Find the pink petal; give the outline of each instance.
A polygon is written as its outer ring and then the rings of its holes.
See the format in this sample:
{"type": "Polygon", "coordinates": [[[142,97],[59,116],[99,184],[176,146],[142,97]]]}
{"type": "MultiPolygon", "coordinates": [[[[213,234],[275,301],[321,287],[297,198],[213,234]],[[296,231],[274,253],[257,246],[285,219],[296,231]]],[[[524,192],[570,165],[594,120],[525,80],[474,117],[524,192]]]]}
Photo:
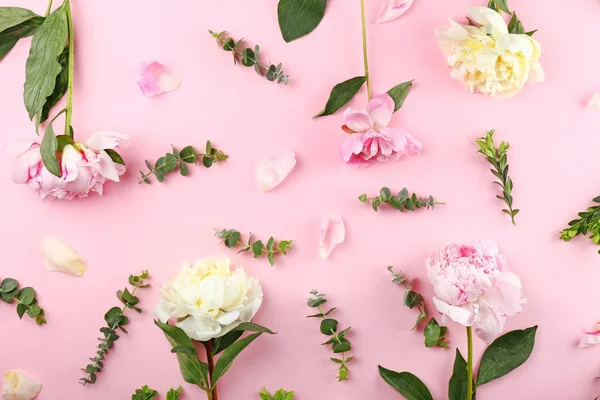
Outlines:
{"type": "Polygon", "coordinates": [[[166,70],[165,66],[157,62],[148,62],[141,65],[139,73],[143,77],[137,83],[145,96],[151,96],[171,91],[177,89],[180,85],[180,80],[166,70]]]}
{"type": "Polygon", "coordinates": [[[395,106],[395,102],[389,94],[385,93],[374,97],[368,102],[367,108],[367,112],[370,116],[373,122],[374,128],[376,130],[382,127],[386,127],[389,123],[393,115],[395,106]]]}
{"type": "Polygon", "coordinates": [[[333,217],[324,217],[321,223],[321,234],[319,252],[322,259],[327,259],[336,245],[343,243],[345,239],[345,227],[343,219],[337,215],[333,217]]]}
{"type": "Polygon", "coordinates": [[[358,154],[362,151],[363,145],[363,140],[364,134],[350,134],[345,137],[340,146],[340,154],[342,158],[345,162],[350,162],[352,156],[358,154]]]}
{"type": "Polygon", "coordinates": [[[115,182],[120,182],[119,173],[116,166],[117,164],[112,160],[108,154],[101,154],[100,159],[95,168],[97,172],[106,178],[115,182]]]}
{"type": "Polygon", "coordinates": [[[413,4],[413,0],[385,0],[383,3],[378,16],[377,23],[383,23],[392,21],[398,18],[404,14],[413,4]]]}
{"type": "Polygon", "coordinates": [[[474,325],[475,327],[475,334],[487,344],[489,344],[501,334],[503,329],[505,320],[506,318],[485,304],[481,303],[479,305],[477,319],[474,325]]]}
{"type": "Polygon", "coordinates": [[[587,105],[589,109],[600,110],[600,91],[599,93],[595,93],[590,99],[587,105]]]}
{"type": "Polygon", "coordinates": [[[12,173],[12,177],[14,182],[20,184],[27,183],[31,177],[36,175],[39,167],[42,160],[40,151],[38,147],[33,148],[20,156],[15,162],[12,173]]]}
{"type": "Polygon", "coordinates": [[[79,172],[79,163],[82,159],[82,155],[71,145],[66,145],[63,150],[61,164],[62,174],[61,178],[63,182],[71,182],[76,180],[79,172]]]}
{"type": "Polygon", "coordinates": [[[580,337],[580,342],[579,347],[585,347],[593,345],[600,343],[600,322],[597,322],[580,337]]]}
{"type": "Polygon", "coordinates": [[[40,141],[38,140],[21,140],[19,141],[7,146],[6,149],[7,153],[15,157],[19,157],[28,151],[33,147],[39,147],[40,141]]]}
{"type": "Polygon", "coordinates": [[[364,111],[360,111],[349,108],[344,112],[345,121],[345,125],[353,131],[357,133],[361,133],[365,132],[373,127],[373,122],[370,116],[364,111]]]}
{"type": "Polygon", "coordinates": [[[278,186],[289,174],[293,169],[296,164],[295,153],[293,152],[286,152],[271,156],[259,163],[256,167],[255,172],[255,176],[260,189],[264,192],[268,192],[278,186]]]}
{"type": "Polygon", "coordinates": [[[497,278],[496,278],[494,286],[483,296],[483,299],[487,305],[489,307],[495,312],[505,316],[510,316],[515,315],[521,312],[522,305],[525,301],[522,297],[522,287],[520,279],[516,274],[505,271],[497,278]]]}
{"type": "Polygon", "coordinates": [[[116,132],[102,131],[96,133],[89,138],[85,143],[86,147],[94,150],[98,150],[113,149],[119,147],[123,148],[129,146],[130,142],[130,135],[116,133],[116,132]]]}
{"type": "Polygon", "coordinates": [[[464,326],[471,326],[475,320],[475,314],[472,304],[467,304],[463,306],[453,306],[441,300],[436,297],[433,297],[434,306],[435,305],[439,312],[448,317],[454,321],[464,326]]]}

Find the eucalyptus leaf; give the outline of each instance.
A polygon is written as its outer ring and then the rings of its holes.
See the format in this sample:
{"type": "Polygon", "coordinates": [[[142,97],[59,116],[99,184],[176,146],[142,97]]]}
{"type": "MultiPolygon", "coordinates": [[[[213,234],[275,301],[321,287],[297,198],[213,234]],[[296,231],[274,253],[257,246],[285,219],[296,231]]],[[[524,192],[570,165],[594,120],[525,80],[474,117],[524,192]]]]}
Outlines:
{"type": "Polygon", "coordinates": [[[306,35],[314,30],[320,23],[324,16],[327,4],[327,0],[280,0],[278,6],[278,19],[281,32],[284,39],[288,43],[301,37],[306,35]]]}
{"type": "Polygon", "coordinates": [[[408,372],[403,372],[399,373],[379,366],[379,372],[381,377],[393,388],[404,396],[408,400],[434,400],[430,392],[423,382],[416,376],[408,372]]]}
{"type": "Polygon", "coordinates": [[[336,85],[331,92],[328,100],[324,109],[314,117],[318,117],[330,115],[334,113],[350,101],[363,85],[367,78],[363,76],[357,76],[336,85]]]}
{"type": "Polygon", "coordinates": [[[18,296],[18,298],[19,302],[23,304],[28,305],[32,304],[35,298],[35,291],[33,288],[29,287],[24,287],[20,292],[18,296]]]}
{"type": "Polygon", "coordinates": [[[410,89],[414,81],[413,80],[406,82],[402,83],[394,87],[387,92],[392,98],[395,104],[394,112],[398,111],[402,107],[410,89]]]}

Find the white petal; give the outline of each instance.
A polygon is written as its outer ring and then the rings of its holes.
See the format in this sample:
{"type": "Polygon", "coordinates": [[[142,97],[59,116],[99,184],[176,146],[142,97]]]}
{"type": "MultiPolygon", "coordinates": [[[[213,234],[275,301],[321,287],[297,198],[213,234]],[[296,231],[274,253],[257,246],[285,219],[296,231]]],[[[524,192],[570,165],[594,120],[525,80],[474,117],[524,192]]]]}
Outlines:
{"type": "Polygon", "coordinates": [[[600,110],[600,92],[596,93],[590,98],[587,107],[596,110],[600,110]]]}
{"type": "Polygon", "coordinates": [[[345,227],[343,219],[337,216],[323,218],[321,225],[321,232],[319,252],[321,258],[326,259],[329,257],[333,249],[339,244],[343,243],[345,239],[345,227]]]}
{"type": "Polygon", "coordinates": [[[255,172],[256,179],[260,189],[264,192],[268,192],[278,186],[290,173],[296,164],[295,153],[293,152],[287,152],[271,156],[257,165],[255,172]]]}
{"type": "Polygon", "coordinates": [[[119,147],[121,148],[129,146],[131,137],[130,135],[115,133],[117,132],[104,131],[93,134],[85,143],[87,147],[94,150],[98,150],[113,149],[119,147]]]}
{"type": "Polygon", "coordinates": [[[5,400],[30,400],[35,398],[40,392],[43,385],[32,378],[18,371],[10,370],[4,375],[3,398],[5,400]]]}
{"type": "Polygon", "coordinates": [[[84,259],[81,257],[67,245],[55,238],[51,237],[47,237],[42,240],[41,247],[42,255],[48,270],[62,272],[76,276],[81,276],[87,271],[87,265],[84,259]]]}
{"type": "Polygon", "coordinates": [[[506,22],[502,16],[497,12],[487,7],[469,7],[468,11],[474,21],[482,25],[482,29],[486,30],[486,33],[494,35],[503,34],[508,34],[508,28],[506,22]]]}
{"type": "Polygon", "coordinates": [[[597,322],[580,337],[580,342],[579,347],[585,347],[593,345],[600,343],[600,322],[597,322]]]}
{"type": "Polygon", "coordinates": [[[380,10],[378,18],[377,23],[383,23],[391,21],[396,19],[403,15],[411,6],[414,0],[384,0],[384,1],[380,10]]]}
{"type": "Polygon", "coordinates": [[[475,313],[472,307],[472,303],[464,306],[452,306],[436,297],[433,297],[434,306],[435,305],[439,312],[448,317],[454,321],[464,326],[471,326],[475,319],[475,313]]]}

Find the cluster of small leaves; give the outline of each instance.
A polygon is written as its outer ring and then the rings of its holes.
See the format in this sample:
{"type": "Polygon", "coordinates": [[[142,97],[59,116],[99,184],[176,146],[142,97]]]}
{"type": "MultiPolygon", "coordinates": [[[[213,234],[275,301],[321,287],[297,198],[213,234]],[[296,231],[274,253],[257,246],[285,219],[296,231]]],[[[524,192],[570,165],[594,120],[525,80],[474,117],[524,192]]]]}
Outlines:
{"type": "Polygon", "coordinates": [[[166,396],[166,400],[179,400],[182,392],[182,388],[181,386],[176,389],[172,388],[167,392],[166,396]]]}
{"type": "Polygon", "coordinates": [[[293,391],[289,392],[283,389],[279,389],[274,395],[271,395],[269,391],[268,392],[266,388],[263,388],[259,393],[260,399],[263,400],[293,400],[294,396],[294,392],[293,391]]]}
{"type": "MultiPolygon", "coordinates": [[[[573,220],[569,222],[569,228],[564,229],[561,233],[561,240],[568,242],[578,235],[586,235],[590,233],[589,237],[595,245],[600,245],[600,206],[591,206],[586,211],[578,213],[579,219],[573,220]]],[[[593,203],[600,203],[600,196],[593,199],[593,203]]]]}
{"type": "Polygon", "coordinates": [[[95,384],[97,377],[97,373],[103,369],[103,362],[105,357],[114,344],[120,338],[116,330],[118,329],[124,333],[128,333],[124,326],[128,323],[129,319],[124,314],[127,309],[132,309],[140,314],[142,311],[137,305],[140,299],[134,295],[138,288],[144,288],[150,285],[143,282],[148,278],[148,271],[142,271],[141,276],[130,275],[129,279],[129,283],[134,289],[130,292],[128,288],[117,291],[117,297],[122,304],[123,302],[123,307],[113,307],[104,316],[106,323],[105,327],[99,328],[104,337],[98,339],[100,343],[97,348],[96,356],[89,359],[93,362],[81,370],[87,374],[85,378],[80,378],[80,382],[84,385],[89,384],[95,384]]]}
{"type": "Polygon", "coordinates": [[[430,318],[428,322],[429,314],[422,295],[412,290],[414,279],[410,280],[400,272],[395,272],[392,266],[388,266],[387,269],[391,273],[393,278],[392,283],[403,286],[406,291],[404,297],[404,305],[412,309],[417,308],[419,312],[416,322],[411,330],[417,328],[421,322],[428,321],[424,331],[425,347],[434,347],[449,348],[446,338],[448,331],[447,326],[440,326],[434,318],[430,318]]]}
{"type": "Polygon", "coordinates": [[[494,168],[489,170],[499,181],[495,183],[501,187],[503,192],[502,196],[498,195],[496,197],[505,202],[508,208],[501,210],[511,217],[511,221],[515,226],[515,216],[519,213],[520,209],[513,209],[513,196],[512,198],[513,181],[508,175],[509,168],[507,160],[507,151],[510,146],[508,142],[501,142],[499,148],[496,149],[493,138],[494,130],[490,130],[485,137],[479,138],[475,141],[479,147],[478,153],[485,155],[487,160],[494,168]]]}
{"type": "Polygon", "coordinates": [[[163,157],[161,157],[153,164],[147,160],[145,160],[148,172],[141,172],[140,184],[144,183],[151,184],[149,177],[154,174],[158,182],[163,182],[166,174],[178,169],[182,176],[187,176],[189,172],[188,164],[201,164],[208,169],[215,163],[226,160],[228,156],[220,150],[213,148],[211,142],[207,140],[205,149],[205,153],[198,153],[193,146],[186,146],[180,151],[172,146],[172,152],[167,154],[163,157]]]}
{"type": "Polygon", "coordinates": [[[155,399],[158,395],[158,391],[151,389],[146,385],[144,385],[141,389],[137,389],[134,394],[133,396],[132,394],[131,400],[151,400],[155,399]]]}
{"type": "Polygon", "coordinates": [[[38,305],[38,301],[35,296],[35,290],[29,286],[19,290],[18,281],[12,278],[5,278],[0,284],[0,299],[4,302],[10,304],[14,301],[18,304],[16,310],[20,320],[26,314],[30,317],[35,319],[36,325],[42,325],[46,323],[44,310],[38,305]]]}
{"type": "Polygon", "coordinates": [[[380,195],[375,197],[370,197],[366,194],[363,194],[358,197],[359,201],[371,204],[374,211],[377,212],[382,203],[390,205],[393,208],[402,212],[407,211],[412,211],[423,208],[434,208],[435,205],[444,205],[446,203],[436,202],[432,196],[425,198],[419,197],[414,193],[410,195],[408,189],[404,188],[399,192],[397,196],[394,196],[389,188],[385,187],[380,190],[380,195]]]}
{"type": "Polygon", "coordinates": [[[316,308],[319,312],[317,314],[309,315],[308,318],[322,318],[320,329],[321,333],[331,337],[322,345],[332,345],[333,354],[341,354],[341,358],[331,358],[332,361],[340,365],[338,379],[341,382],[348,379],[349,370],[347,364],[353,360],[353,356],[347,358],[345,353],[351,351],[351,344],[346,337],[351,328],[349,327],[338,332],[338,321],[328,317],[336,308],[332,308],[325,312],[322,307],[327,301],[324,294],[320,293],[316,290],[311,290],[311,296],[308,300],[307,305],[312,308],[316,308]]]}
{"type": "Polygon", "coordinates": [[[293,240],[285,240],[277,241],[272,237],[269,238],[266,245],[260,240],[252,241],[252,236],[250,233],[249,235],[247,243],[241,242],[241,233],[234,229],[215,229],[215,236],[223,240],[222,243],[224,243],[226,247],[232,249],[241,245],[241,248],[237,254],[248,251],[252,251],[254,258],[259,258],[265,254],[271,266],[273,266],[275,262],[275,256],[278,252],[286,256],[288,250],[292,249],[293,240]]]}
{"type": "Polygon", "coordinates": [[[232,52],[234,64],[240,63],[247,67],[254,67],[254,69],[259,76],[264,76],[268,81],[280,83],[289,84],[289,76],[283,73],[281,63],[277,65],[271,64],[268,66],[263,64],[259,61],[260,53],[260,48],[257,44],[253,49],[242,45],[243,39],[236,41],[232,38],[227,36],[226,31],[218,32],[208,31],[216,40],[219,47],[226,51],[232,52]]]}
{"type": "MultiPolygon", "coordinates": [[[[516,12],[510,11],[508,4],[508,0],[489,0],[488,8],[492,9],[500,13],[502,11],[512,16],[510,22],[509,20],[508,29],[509,33],[514,34],[526,34],[532,36],[537,30],[526,32],[521,21],[517,16],[516,12]]],[[[473,25],[472,21],[469,20],[470,24],[473,25]]]]}

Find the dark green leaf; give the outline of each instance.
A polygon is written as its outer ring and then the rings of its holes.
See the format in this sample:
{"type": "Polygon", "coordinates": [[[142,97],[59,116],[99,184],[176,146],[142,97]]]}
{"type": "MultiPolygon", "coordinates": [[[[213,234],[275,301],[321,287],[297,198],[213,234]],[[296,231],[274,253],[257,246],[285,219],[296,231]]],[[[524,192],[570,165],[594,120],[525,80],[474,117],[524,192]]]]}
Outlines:
{"type": "Polygon", "coordinates": [[[272,251],[274,249],[275,239],[272,237],[271,236],[268,240],[266,247],[268,251],[272,251]]]}
{"type": "Polygon", "coordinates": [[[516,13],[512,13],[512,17],[509,23],[508,27],[509,33],[516,34],[523,34],[525,33],[524,28],[516,13]]]}
{"type": "Polygon", "coordinates": [[[317,117],[330,115],[334,113],[350,101],[358,91],[362,87],[366,80],[365,76],[358,76],[338,84],[333,88],[331,92],[325,108],[314,117],[317,117]]]}
{"type": "Polygon", "coordinates": [[[234,330],[221,337],[216,339],[214,344],[213,351],[213,355],[219,354],[221,352],[225,350],[239,339],[244,333],[243,331],[236,331],[234,330]]]}
{"type": "Polygon", "coordinates": [[[385,187],[380,190],[380,197],[382,202],[386,202],[387,203],[392,195],[390,189],[386,187],[385,187]]]}
{"type": "Polygon", "coordinates": [[[126,164],[122,157],[114,150],[110,149],[105,149],[104,151],[108,154],[112,161],[118,164],[123,165],[125,166],[126,164]]]}
{"type": "MultiPolygon", "coordinates": [[[[467,362],[462,356],[459,350],[457,348],[456,352],[456,356],[453,369],[453,373],[449,381],[448,400],[465,400],[467,392],[468,385],[467,362]]],[[[475,392],[473,395],[473,400],[475,400],[475,392]]]]}
{"type": "Polygon", "coordinates": [[[113,307],[106,313],[104,318],[108,325],[112,327],[114,326],[118,326],[120,324],[122,317],[122,310],[118,307],[113,307]]]}
{"type": "Polygon", "coordinates": [[[185,146],[180,152],[180,156],[184,162],[189,163],[195,163],[197,160],[197,154],[195,150],[192,146],[185,146]]]}
{"type": "Polygon", "coordinates": [[[284,39],[288,43],[305,35],[313,31],[319,24],[323,18],[328,0],[280,0],[278,6],[278,18],[280,29],[284,39]]]}
{"type": "Polygon", "coordinates": [[[3,32],[9,28],[17,26],[24,22],[39,16],[33,12],[27,9],[16,7],[0,7],[0,32],[3,32]]]}
{"type": "Polygon", "coordinates": [[[208,157],[204,156],[202,160],[203,164],[206,168],[210,168],[213,164],[214,160],[212,157],[208,157]]]}
{"type": "Polygon", "coordinates": [[[265,76],[267,80],[272,81],[274,81],[277,77],[276,73],[277,69],[278,68],[274,65],[270,65],[270,66],[267,71],[265,76]]]}
{"type": "Polygon", "coordinates": [[[11,292],[18,287],[18,283],[19,282],[14,279],[10,278],[6,278],[1,282],[0,286],[0,290],[3,292],[11,292]]]}
{"type": "Polygon", "coordinates": [[[169,153],[164,156],[165,173],[173,171],[177,166],[177,160],[173,154],[169,153]]]}
{"type": "Polygon", "coordinates": [[[338,354],[341,353],[347,352],[351,350],[351,346],[350,342],[346,339],[344,338],[340,338],[340,340],[334,342],[332,348],[334,353],[338,354]]]}
{"type": "Polygon", "coordinates": [[[232,38],[228,38],[223,44],[223,49],[226,51],[233,51],[236,46],[235,42],[232,38]]]}
{"type": "Polygon", "coordinates": [[[28,316],[32,318],[34,318],[40,315],[42,311],[42,309],[37,305],[32,305],[27,312],[28,316]]]}
{"type": "Polygon", "coordinates": [[[404,296],[404,305],[407,306],[412,309],[413,308],[422,303],[424,300],[421,294],[418,293],[411,290],[407,290],[404,296]]]}
{"type": "Polygon", "coordinates": [[[186,162],[180,162],[179,169],[180,167],[180,174],[183,176],[187,176],[188,174],[188,168],[187,164],[184,163],[186,162]]]}
{"type": "Polygon", "coordinates": [[[195,357],[197,356],[197,351],[195,347],[189,347],[182,345],[176,345],[178,346],[174,346],[171,350],[171,353],[180,353],[187,354],[191,355],[195,357]]]}
{"type": "Polygon", "coordinates": [[[236,357],[251,343],[263,333],[255,333],[237,341],[226,349],[216,362],[212,377],[212,385],[214,386],[223,375],[228,371],[236,357]]]}
{"type": "Polygon", "coordinates": [[[6,303],[12,303],[14,297],[18,296],[19,292],[20,291],[16,288],[11,291],[5,292],[7,291],[2,291],[0,294],[0,299],[6,303]]]}
{"type": "Polygon", "coordinates": [[[33,288],[29,287],[24,287],[20,292],[18,296],[18,298],[19,302],[25,304],[25,305],[29,305],[34,301],[35,297],[35,292],[33,288]]]}
{"type": "Polygon", "coordinates": [[[441,328],[437,322],[433,317],[429,322],[424,330],[425,344],[426,347],[433,347],[437,345],[441,334],[441,328]]]}
{"type": "Polygon", "coordinates": [[[389,203],[393,208],[401,210],[403,209],[403,204],[398,197],[392,196],[390,199],[389,203]]]}
{"type": "Polygon", "coordinates": [[[314,308],[319,306],[327,302],[328,301],[324,298],[312,298],[308,300],[308,306],[314,308]]]}
{"type": "Polygon", "coordinates": [[[338,321],[334,319],[325,319],[321,321],[320,328],[321,333],[327,335],[333,335],[337,330],[338,325],[338,321]]]}
{"type": "Polygon", "coordinates": [[[413,80],[406,82],[402,83],[394,87],[387,92],[392,98],[394,100],[395,104],[394,112],[398,111],[402,107],[410,89],[413,83],[413,80]]]}
{"type": "Polygon", "coordinates": [[[47,120],[51,109],[62,99],[68,88],[68,68],[69,50],[66,46],[58,59],[58,61],[62,68],[59,74],[57,75],[54,89],[51,95],[47,98],[40,115],[39,122],[41,124],[47,120]]]}
{"type": "Polygon", "coordinates": [[[274,264],[274,254],[273,252],[269,252],[267,256],[268,261],[271,266],[275,265],[274,264]]]}
{"type": "MultiPolygon", "coordinates": [[[[249,48],[244,48],[242,52],[242,58],[241,62],[243,66],[249,67],[254,66],[257,60],[256,61],[256,56],[253,50],[249,48]]],[[[207,154],[211,152],[209,151],[211,150],[207,151],[207,154]]]]}
{"type": "Polygon", "coordinates": [[[254,255],[254,258],[257,258],[261,256],[263,252],[264,246],[262,242],[260,240],[253,243],[252,247],[252,251],[254,255]]]}
{"type": "Polygon", "coordinates": [[[8,54],[20,39],[33,35],[39,27],[44,21],[43,17],[35,16],[17,25],[11,27],[5,30],[0,33],[0,61],[8,54]]]}
{"type": "Polygon", "coordinates": [[[52,123],[49,123],[46,129],[41,145],[40,150],[43,163],[46,169],[52,174],[60,178],[61,176],[61,169],[57,159],[56,152],[58,148],[58,143],[56,135],[52,127],[52,123]]]}
{"type": "Polygon", "coordinates": [[[393,388],[404,396],[408,400],[434,400],[430,392],[423,382],[416,376],[408,372],[403,372],[399,373],[379,366],[379,372],[381,377],[393,388]]]}
{"type": "Polygon", "coordinates": [[[241,238],[241,234],[237,231],[231,231],[233,232],[229,232],[229,235],[225,241],[225,243],[226,247],[230,248],[234,248],[238,243],[241,238]]]}
{"type": "Polygon", "coordinates": [[[28,310],[28,308],[26,305],[22,304],[18,304],[16,310],[18,315],[21,320],[23,316],[28,310]]]}

